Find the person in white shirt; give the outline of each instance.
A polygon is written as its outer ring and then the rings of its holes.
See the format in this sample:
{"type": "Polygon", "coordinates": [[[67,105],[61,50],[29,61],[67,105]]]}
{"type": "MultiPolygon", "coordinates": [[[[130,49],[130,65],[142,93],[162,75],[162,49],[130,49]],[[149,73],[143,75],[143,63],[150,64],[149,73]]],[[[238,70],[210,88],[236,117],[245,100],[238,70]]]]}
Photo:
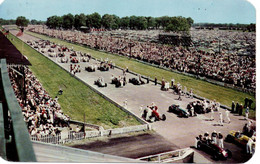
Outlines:
{"type": "Polygon", "coordinates": [[[249,137],[246,147],[246,151],[248,154],[252,154],[252,150],[253,144],[254,143],[253,139],[249,137]]]}
{"type": "Polygon", "coordinates": [[[226,118],[229,124],[231,121],[230,120],[229,113],[230,113],[228,109],[225,109],[226,118]]]}
{"type": "Polygon", "coordinates": [[[219,112],[219,122],[222,127],[223,125],[223,116],[221,112],[219,112]]]}

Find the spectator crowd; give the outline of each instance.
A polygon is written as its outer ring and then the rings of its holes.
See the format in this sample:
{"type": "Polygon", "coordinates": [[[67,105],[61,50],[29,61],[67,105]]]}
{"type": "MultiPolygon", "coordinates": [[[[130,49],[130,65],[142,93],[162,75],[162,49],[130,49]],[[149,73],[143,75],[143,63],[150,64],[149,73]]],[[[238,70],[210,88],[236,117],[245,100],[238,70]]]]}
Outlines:
{"type": "Polygon", "coordinates": [[[163,45],[147,41],[145,42],[140,42],[141,39],[128,39],[124,37],[126,35],[117,35],[115,36],[106,34],[106,32],[98,33],[83,33],[78,31],[64,30],[56,30],[44,28],[41,26],[36,26],[35,28],[31,28],[31,31],[62,39],[64,40],[81,44],[104,51],[121,55],[137,59],[181,72],[184,72],[234,85],[235,86],[254,91],[256,86],[256,76],[255,53],[255,33],[243,32],[233,31],[235,32],[210,30],[206,33],[200,30],[196,31],[190,31],[193,39],[193,46],[189,47],[163,45]]]}
{"type": "Polygon", "coordinates": [[[51,135],[55,136],[59,133],[62,127],[70,127],[69,123],[70,117],[63,113],[60,106],[58,102],[58,97],[55,97],[55,99],[52,99],[35,76],[32,73],[29,68],[20,66],[9,67],[9,76],[18,102],[22,109],[22,112],[24,116],[24,121],[26,122],[28,129],[30,135],[39,137],[47,135],[51,135]],[[24,71],[25,78],[22,76],[24,71]]]}

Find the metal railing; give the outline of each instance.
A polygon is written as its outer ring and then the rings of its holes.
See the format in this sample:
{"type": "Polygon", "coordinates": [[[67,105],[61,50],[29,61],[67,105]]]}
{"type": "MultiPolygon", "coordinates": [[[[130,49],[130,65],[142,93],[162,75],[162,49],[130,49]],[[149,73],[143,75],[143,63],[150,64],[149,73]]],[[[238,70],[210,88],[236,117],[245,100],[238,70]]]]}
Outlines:
{"type": "Polygon", "coordinates": [[[98,137],[115,135],[127,133],[134,132],[149,130],[149,126],[147,125],[139,125],[135,126],[131,126],[127,127],[119,128],[104,130],[99,130],[101,131],[96,130],[81,132],[70,131],[66,134],[61,137],[62,135],[60,133],[56,135],[34,135],[30,136],[31,140],[34,141],[38,141],[46,143],[58,144],[62,144],[76,140],[81,140],[87,138],[91,138],[98,137]]]}
{"type": "Polygon", "coordinates": [[[4,128],[4,116],[3,112],[2,103],[0,103],[0,156],[4,159],[6,159],[6,150],[5,152],[6,148],[6,142],[4,128]]]}
{"type": "Polygon", "coordinates": [[[52,135],[38,135],[40,136],[36,135],[32,135],[31,138],[32,141],[38,141],[46,143],[59,144],[61,144],[62,143],[61,136],[62,135],[58,134],[54,136],[52,135]]]}

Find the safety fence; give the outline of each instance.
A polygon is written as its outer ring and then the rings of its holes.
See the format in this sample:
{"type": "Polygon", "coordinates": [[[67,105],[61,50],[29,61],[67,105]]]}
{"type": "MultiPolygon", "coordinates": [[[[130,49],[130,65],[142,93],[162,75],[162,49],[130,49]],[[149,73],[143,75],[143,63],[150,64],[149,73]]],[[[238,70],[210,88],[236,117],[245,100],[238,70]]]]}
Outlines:
{"type": "Polygon", "coordinates": [[[105,136],[110,136],[115,135],[128,133],[135,132],[145,131],[150,129],[151,128],[149,125],[146,124],[144,125],[131,126],[127,127],[113,129],[103,130],[97,131],[97,130],[82,132],[69,131],[68,133],[64,135],[60,133],[56,135],[32,135],[31,138],[32,141],[38,141],[46,143],[59,144],[63,144],[69,142],[75,141],[76,140],[80,140],[88,138],[100,137],[105,136]]]}

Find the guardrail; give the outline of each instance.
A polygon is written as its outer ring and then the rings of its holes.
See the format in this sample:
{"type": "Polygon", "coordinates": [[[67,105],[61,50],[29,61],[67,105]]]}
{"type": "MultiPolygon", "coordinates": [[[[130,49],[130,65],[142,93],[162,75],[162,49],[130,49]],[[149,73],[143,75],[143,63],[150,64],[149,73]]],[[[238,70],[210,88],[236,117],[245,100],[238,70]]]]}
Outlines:
{"type": "Polygon", "coordinates": [[[3,106],[1,110],[0,117],[1,117],[0,122],[0,137],[1,147],[0,151],[2,156],[8,160],[12,161],[31,162],[37,161],[36,159],[32,145],[29,135],[28,130],[24,121],[21,108],[18,103],[15,95],[13,91],[9,77],[7,68],[6,59],[1,59],[1,93],[1,99],[3,106]],[[8,113],[10,113],[10,117],[11,121],[7,120],[9,119],[8,113]],[[3,130],[1,130],[4,129],[4,133],[3,130]]]}
{"type": "Polygon", "coordinates": [[[4,116],[3,112],[2,103],[0,103],[0,156],[4,159],[6,159],[6,150],[5,152],[6,148],[6,142],[4,128],[4,116]]]}
{"type": "Polygon", "coordinates": [[[148,161],[156,163],[193,163],[194,150],[193,152],[193,150],[189,148],[184,148],[186,149],[181,149],[173,151],[162,153],[154,155],[147,156],[139,158],[137,159],[139,160],[148,161]]]}

